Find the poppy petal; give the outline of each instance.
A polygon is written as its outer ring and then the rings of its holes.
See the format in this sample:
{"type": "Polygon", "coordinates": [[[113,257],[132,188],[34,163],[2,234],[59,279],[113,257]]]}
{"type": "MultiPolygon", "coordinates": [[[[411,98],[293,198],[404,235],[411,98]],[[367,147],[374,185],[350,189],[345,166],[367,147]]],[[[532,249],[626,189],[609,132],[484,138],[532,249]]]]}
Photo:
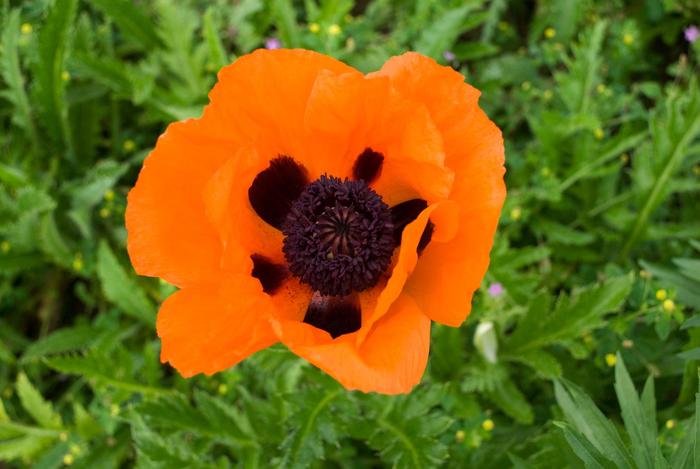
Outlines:
{"type": "Polygon", "coordinates": [[[356,389],[366,392],[379,392],[389,394],[407,393],[419,382],[424,372],[428,357],[430,333],[430,321],[420,310],[415,301],[403,294],[394,303],[387,315],[376,323],[364,342],[359,346],[353,341],[355,333],[346,335],[332,341],[329,335],[313,327],[303,323],[285,322],[278,324],[281,340],[296,354],[307,360],[336,379],[348,390],[356,389]]]}
{"type": "Polygon", "coordinates": [[[369,78],[359,74],[336,75],[324,72],[319,74],[312,91],[306,111],[305,121],[307,134],[312,136],[307,143],[307,152],[319,155],[337,155],[317,162],[311,174],[320,172],[343,176],[355,176],[357,159],[368,148],[383,156],[381,172],[372,186],[390,206],[413,197],[434,200],[446,197],[449,193],[453,177],[452,171],[444,165],[444,156],[441,137],[425,108],[405,100],[394,91],[385,77],[369,78]]]}
{"type": "Polygon", "coordinates": [[[206,218],[202,195],[203,189],[212,175],[234,151],[234,145],[230,142],[213,138],[208,130],[209,122],[206,117],[171,124],[159,139],[155,148],[146,159],[135,186],[129,193],[126,214],[126,224],[128,235],[128,251],[135,270],[142,275],[160,277],[178,286],[208,282],[218,275],[222,248],[215,230],[206,218]]]}
{"type": "Polygon", "coordinates": [[[255,211],[249,202],[248,189],[254,178],[269,164],[256,151],[246,148],[242,148],[215,172],[206,185],[202,195],[208,219],[217,231],[223,250],[221,261],[222,268],[228,271],[243,273],[245,264],[251,255],[263,256],[276,264],[284,264],[284,257],[281,250],[283,237],[281,232],[263,220],[255,211]]]}
{"type": "Polygon", "coordinates": [[[295,49],[259,50],[239,58],[232,64],[223,68],[218,75],[218,82],[209,95],[213,112],[219,120],[226,123],[231,132],[236,134],[242,141],[255,146],[259,153],[270,160],[280,154],[287,155],[304,164],[310,170],[314,169],[308,162],[318,159],[318,155],[306,155],[303,143],[303,120],[308,99],[315,81],[322,71],[335,74],[360,72],[330,57],[312,51],[295,49]]]}
{"type": "Polygon", "coordinates": [[[438,65],[433,60],[416,53],[408,53],[388,60],[378,74],[389,77],[393,86],[406,98],[426,107],[442,136],[446,155],[446,164],[455,171],[455,179],[450,196],[460,207],[458,232],[450,242],[441,242],[434,237],[423,253],[421,259],[406,285],[406,291],[414,297],[424,311],[435,321],[454,326],[461,324],[469,313],[471,296],[478,287],[488,267],[490,249],[505,195],[504,174],[504,150],[501,132],[478,106],[479,91],[464,83],[463,77],[451,68],[438,65]]]}
{"type": "Polygon", "coordinates": [[[373,305],[367,300],[363,305],[362,327],[358,335],[358,341],[362,342],[368,335],[374,323],[384,316],[390,309],[395,300],[399,297],[409,276],[413,271],[418,261],[420,242],[429,223],[431,217],[435,216],[438,224],[437,232],[433,235],[438,239],[450,239],[455,233],[457,229],[457,217],[458,209],[456,204],[449,200],[444,200],[428,207],[419,214],[416,219],[406,226],[401,237],[401,243],[395,265],[388,280],[377,297],[373,305]]]}
{"type": "Polygon", "coordinates": [[[269,297],[263,293],[258,281],[251,277],[235,275],[218,285],[188,287],[173,294],[162,305],[157,318],[157,331],[162,341],[161,362],[168,362],[186,378],[199,373],[212,374],[234,365],[254,352],[273,344],[277,341],[268,321],[271,305],[269,297]]]}

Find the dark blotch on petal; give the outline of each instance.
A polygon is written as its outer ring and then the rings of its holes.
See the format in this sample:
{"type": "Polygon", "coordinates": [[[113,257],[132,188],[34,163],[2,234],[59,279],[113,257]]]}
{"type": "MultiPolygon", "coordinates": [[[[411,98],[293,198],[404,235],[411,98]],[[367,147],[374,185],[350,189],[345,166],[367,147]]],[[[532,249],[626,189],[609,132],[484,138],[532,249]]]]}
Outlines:
{"type": "Polygon", "coordinates": [[[421,254],[431,241],[435,226],[434,223],[428,220],[420,239],[417,247],[417,251],[419,255],[421,254]]]}
{"type": "Polygon", "coordinates": [[[325,296],[315,292],[312,298],[304,318],[304,322],[327,332],[334,338],[357,331],[361,326],[361,312],[359,298],[356,294],[345,296],[325,296]]]}
{"type": "Polygon", "coordinates": [[[306,169],[289,156],[279,156],[271,161],[269,167],[257,175],[248,191],[249,201],[256,212],[264,221],[277,228],[281,228],[293,203],[303,191],[308,182],[308,175],[306,169]]]}
{"type": "Polygon", "coordinates": [[[394,240],[397,245],[400,245],[402,233],[406,226],[415,220],[424,209],[427,208],[427,202],[422,199],[412,199],[396,205],[391,208],[392,221],[394,226],[394,240]]]}
{"type": "Polygon", "coordinates": [[[375,151],[370,148],[366,148],[357,158],[352,169],[354,179],[366,181],[367,185],[377,179],[381,173],[382,165],[385,157],[380,153],[375,151]]]}
{"type": "Polygon", "coordinates": [[[275,264],[270,259],[258,254],[253,254],[251,257],[253,264],[252,276],[260,281],[265,293],[272,294],[281,286],[289,275],[289,273],[285,265],[275,264]]]}

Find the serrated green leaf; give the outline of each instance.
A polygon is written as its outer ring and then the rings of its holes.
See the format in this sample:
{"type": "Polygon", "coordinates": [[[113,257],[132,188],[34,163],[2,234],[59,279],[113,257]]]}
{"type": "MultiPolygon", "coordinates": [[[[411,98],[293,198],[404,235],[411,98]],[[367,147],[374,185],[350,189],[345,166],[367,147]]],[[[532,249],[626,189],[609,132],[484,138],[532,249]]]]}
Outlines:
{"type": "Polygon", "coordinates": [[[60,429],[62,426],[62,420],[59,414],[53,408],[50,402],[46,401],[36,388],[32,384],[24,373],[19,373],[17,378],[16,387],[22,406],[32,417],[36,422],[46,428],[55,429],[60,429]]]}
{"type": "Polygon", "coordinates": [[[87,348],[98,338],[99,334],[95,328],[88,326],[75,326],[60,329],[30,344],[25,350],[21,358],[22,362],[33,360],[52,354],[60,353],[79,350],[87,348]]]}
{"type": "Polygon", "coordinates": [[[14,123],[27,131],[27,136],[32,143],[36,144],[36,131],[32,116],[29,100],[25,89],[24,78],[21,70],[19,57],[18,42],[20,35],[20,13],[18,9],[13,9],[7,17],[3,25],[0,53],[0,63],[2,63],[0,74],[9,88],[1,94],[13,104],[15,111],[11,115],[14,123]]]}
{"type": "Polygon", "coordinates": [[[633,277],[629,275],[610,279],[600,284],[587,287],[573,293],[571,297],[561,296],[553,311],[549,311],[549,299],[545,296],[541,295],[534,299],[525,315],[518,324],[517,328],[505,344],[504,351],[510,355],[515,355],[556,343],[562,343],[575,338],[590,330],[603,324],[602,316],[619,308],[629,293],[633,282],[633,277]]]}
{"type": "Polygon", "coordinates": [[[139,393],[147,395],[168,395],[171,391],[167,389],[148,386],[142,384],[128,377],[115,374],[113,363],[108,358],[93,354],[88,355],[58,356],[43,359],[44,363],[51,368],[62,373],[78,375],[86,379],[96,381],[97,383],[135,393],[139,393]]]}
{"type": "Polygon", "coordinates": [[[40,246],[43,252],[52,260],[58,264],[66,268],[70,268],[73,260],[73,255],[70,248],[57,228],[53,212],[44,214],[42,218],[39,237],[40,241],[40,246]]]}
{"type": "Polygon", "coordinates": [[[557,380],[555,384],[555,397],[568,422],[590,442],[592,446],[604,456],[612,461],[620,468],[631,469],[635,467],[632,456],[623,443],[621,438],[615,427],[602,413],[588,396],[577,386],[570,382],[557,380]]]}
{"type": "Polygon", "coordinates": [[[54,150],[70,148],[65,97],[65,82],[62,77],[65,68],[64,61],[67,49],[70,28],[73,23],[77,7],[77,0],[56,0],[51,7],[47,18],[39,34],[39,59],[36,63],[36,80],[38,92],[38,97],[44,124],[48,130],[52,140],[56,146],[54,150]]]}
{"type": "Polygon", "coordinates": [[[120,308],[125,313],[155,328],[155,308],[141,288],[125,271],[105,241],[101,241],[98,248],[97,261],[97,274],[101,282],[103,291],[106,297],[120,308]]]}
{"type": "Polygon", "coordinates": [[[654,469],[657,453],[661,449],[657,448],[656,411],[653,380],[649,378],[645,387],[642,401],[639,397],[621,356],[618,352],[615,370],[615,390],[621,408],[625,426],[631,440],[631,452],[637,465],[641,469],[645,468],[654,469]]]}

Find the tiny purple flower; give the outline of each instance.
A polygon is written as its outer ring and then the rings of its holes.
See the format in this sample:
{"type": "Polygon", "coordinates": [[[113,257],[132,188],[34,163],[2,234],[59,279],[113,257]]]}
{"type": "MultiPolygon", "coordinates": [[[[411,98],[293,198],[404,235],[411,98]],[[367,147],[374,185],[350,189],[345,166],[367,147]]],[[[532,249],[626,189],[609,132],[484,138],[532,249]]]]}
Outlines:
{"type": "Polygon", "coordinates": [[[449,62],[453,61],[456,59],[456,55],[451,51],[447,50],[443,52],[443,58],[449,62]]]}
{"type": "Polygon", "coordinates": [[[488,293],[491,297],[496,298],[500,296],[504,293],[504,289],[501,283],[494,283],[490,285],[488,289],[488,293]]]}
{"type": "Polygon", "coordinates": [[[684,30],[684,34],[685,38],[688,42],[692,44],[693,43],[700,37],[700,30],[697,25],[692,25],[690,26],[684,30]]]}
{"type": "Polygon", "coordinates": [[[269,50],[271,50],[280,49],[282,46],[281,41],[276,38],[272,37],[265,40],[265,48],[269,50]]]}

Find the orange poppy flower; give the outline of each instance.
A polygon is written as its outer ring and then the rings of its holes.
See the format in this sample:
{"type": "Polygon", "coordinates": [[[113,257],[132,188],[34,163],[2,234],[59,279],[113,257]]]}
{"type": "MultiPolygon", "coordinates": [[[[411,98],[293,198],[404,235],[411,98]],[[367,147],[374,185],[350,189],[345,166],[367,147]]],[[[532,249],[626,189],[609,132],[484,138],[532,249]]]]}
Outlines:
{"type": "Polygon", "coordinates": [[[479,91],[466,84],[460,74],[414,52],[390,59],[380,71],[366,75],[330,57],[306,50],[259,50],[222,69],[201,118],[170,124],[145,162],[136,185],[129,195],[126,217],[129,255],[138,274],[160,277],[181,288],[164,302],[157,317],[157,330],[162,342],[161,358],[187,377],[200,373],[211,374],[230,367],[256,351],[280,342],[339,381],[345,388],[394,394],[408,392],[421,378],[428,359],[431,320],[457,327],[468,317],[472,293],[478,288],[489,263],[489,252],[504,198],[504,149],[500,131],[478,106],[479,91]]]}

